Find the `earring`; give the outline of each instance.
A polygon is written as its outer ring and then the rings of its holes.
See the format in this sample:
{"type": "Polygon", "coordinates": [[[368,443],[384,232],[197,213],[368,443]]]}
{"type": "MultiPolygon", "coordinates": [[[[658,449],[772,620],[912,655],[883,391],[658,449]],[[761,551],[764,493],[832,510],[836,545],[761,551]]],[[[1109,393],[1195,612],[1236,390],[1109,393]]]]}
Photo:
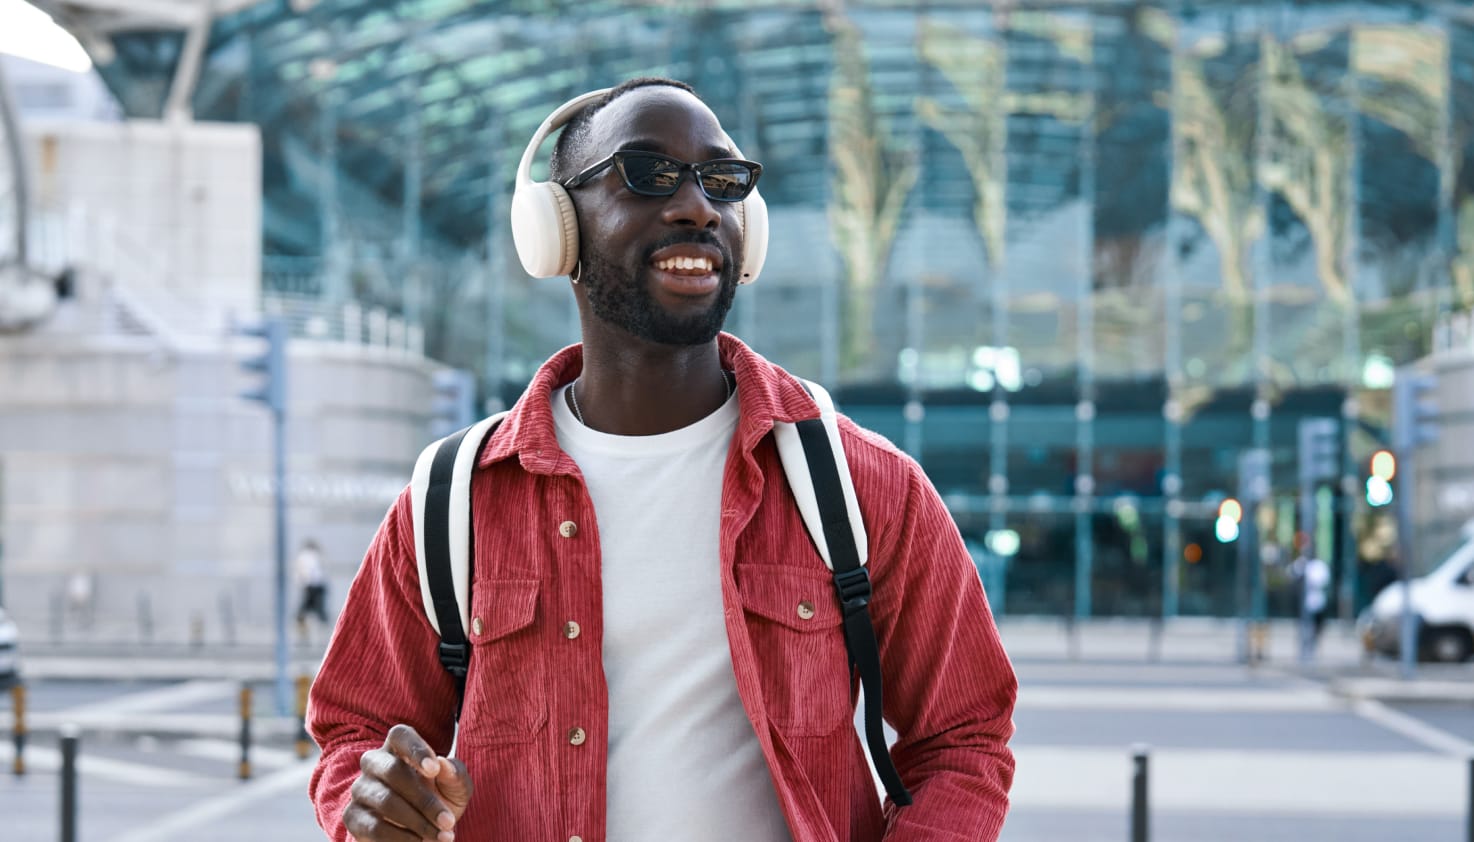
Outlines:
{"type": "Polygon", "coordinates": [[[571,281],[576,284],[580,282],[582,265],[580,259],[576,264],[574,271],[569,276],[571,281]]]}

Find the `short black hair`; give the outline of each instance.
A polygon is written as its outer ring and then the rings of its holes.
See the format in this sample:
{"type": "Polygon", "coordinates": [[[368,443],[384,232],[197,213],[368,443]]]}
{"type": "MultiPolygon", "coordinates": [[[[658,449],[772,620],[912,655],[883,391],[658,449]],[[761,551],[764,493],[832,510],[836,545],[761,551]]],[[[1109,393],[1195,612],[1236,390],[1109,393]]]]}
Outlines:
{"type": "Polygon", "coordinates": [[[636,77],[628,80],[611,89],[608,93],[580,111],[563,128],[555,144],[550,161],[550,179],[560,184],[576,175],[577,161],[590,133],[589,124],[593,115],[624,94],[640,88],[655,86],[665,86],[680,89],[700,98],[692,86],[682,81],[661,77],[636,77]]]}

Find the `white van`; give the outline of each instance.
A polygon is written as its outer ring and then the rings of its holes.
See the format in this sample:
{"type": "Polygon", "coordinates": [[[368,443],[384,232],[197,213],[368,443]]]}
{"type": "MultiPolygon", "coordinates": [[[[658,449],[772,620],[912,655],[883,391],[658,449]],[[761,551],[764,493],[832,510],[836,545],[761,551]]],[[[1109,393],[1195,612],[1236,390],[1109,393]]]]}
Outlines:
{"type": "MultiPolygon", "coordinates": [[[[1410,582],[1412,608],[1419,621],[1419,655],[1423,659],[1445,662],[1462,662],[1474,655],[1474,532],[1465,525],[1462,540],[1433,571],[1410,582]]],[[[1364,647],[1368,652],[1395,655],[1399,650],[1405,589],[1400,582],[1394,582],[1382,590],[1359,618],[1358,625],[1364,647]]]]}

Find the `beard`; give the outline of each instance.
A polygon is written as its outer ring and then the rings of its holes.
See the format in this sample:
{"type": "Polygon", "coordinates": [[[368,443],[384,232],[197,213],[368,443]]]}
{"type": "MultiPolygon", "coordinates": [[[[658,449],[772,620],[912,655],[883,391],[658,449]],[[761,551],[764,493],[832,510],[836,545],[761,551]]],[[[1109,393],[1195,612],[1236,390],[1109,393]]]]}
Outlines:
{"type": "Polygon", "coordinates": [[[738,269],[727,249],[709,232],[677,232],[646,249],[639,267],[631,271],[622,269],[600,252],[586,245],[581,249],[582,273],[580,278],[595,316],[633,335],[654,343],[677,346],[703,345],[714,340],[721,329],[734,300],[738,269]],[[713,246],[722,253],[722,267],[717,297],[705,311],[688,315],[673,314],[658,304],[650,290],[650,258],[656,251],[678,243],[695,243],[713,246]]]}

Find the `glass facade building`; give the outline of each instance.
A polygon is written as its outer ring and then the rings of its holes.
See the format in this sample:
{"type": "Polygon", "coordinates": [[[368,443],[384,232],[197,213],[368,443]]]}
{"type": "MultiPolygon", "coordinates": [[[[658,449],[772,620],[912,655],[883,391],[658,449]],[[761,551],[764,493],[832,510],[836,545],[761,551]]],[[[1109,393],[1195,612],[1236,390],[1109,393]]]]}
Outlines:
{"type": "MultiPolygon", "coordinates": [[[[1290,611],[1292,597],[1281,573],[1297,539],[1298,429],[1307,418],[1334,421],[1339,474],[1313,488],[1314,545],[1335,564],[1342,615],[1366,601],[1358,538],[1371,526],[1359,483],[1387,434],[1387,387],[1394,368],[1427,354],[1435,323],[1474,304],[1474,16],[1457,2],[1016,2],[989,8],[975,2],[538,2],[516,0],[268,0],[215,21],[192,98],[196,118],[258,123],[265,147],[264,297],[270,305],[326,313],[347,305],[382,309],[422,326],[431,355],[476,371],[489,406],[514,399],[543,358],[578,335],[574,307],[562,282],[527,280],[511,251],[507,217],[514,166],[537,123],[568,97],[636,75],[670,75],[694,84],[749,157],[762,161],[774,236],[764,277],[740,293],[728,327],[772,360],[831,385],[845,410],[921,460],[974,548],[996,608],[1014,614],[1175,616],[1290,611]],[[1269,453],[1269,496],[1252,519],[1264,565],[1249,564],[1217,525],[1221,501],[1240,495],[1240,454],[1253,447],[1269,453]]],[[[178,32],[117,31],[99,68],[131,116],[159,116],[186,39],[178,32]]]]}

